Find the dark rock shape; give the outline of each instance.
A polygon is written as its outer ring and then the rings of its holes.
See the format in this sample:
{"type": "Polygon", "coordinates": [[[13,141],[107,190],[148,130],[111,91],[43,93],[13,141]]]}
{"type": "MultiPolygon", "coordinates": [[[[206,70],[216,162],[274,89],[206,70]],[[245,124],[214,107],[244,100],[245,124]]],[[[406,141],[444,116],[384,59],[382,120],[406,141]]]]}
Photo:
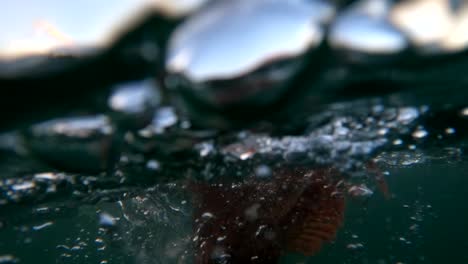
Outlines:
{"type": "Polygon", "coordinates": [[[113,128],[108,117],[100,115],[96,116],[88,116],[58,119],[47,121],[33,126],[25,132],[25,138],[28,146],[32,153],[41,159],[58,168],[70,171],[85,172],[96,172],[103,171],[111,165],[114,158],[112,144],[113,128]]]}

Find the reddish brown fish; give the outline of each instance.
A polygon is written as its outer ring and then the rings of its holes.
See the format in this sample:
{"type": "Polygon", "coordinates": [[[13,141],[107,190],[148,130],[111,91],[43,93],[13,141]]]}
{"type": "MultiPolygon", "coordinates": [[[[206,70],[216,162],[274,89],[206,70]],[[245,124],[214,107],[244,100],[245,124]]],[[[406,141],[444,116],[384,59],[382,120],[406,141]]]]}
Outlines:
{"type": "Polygon", "coordinates": [[[195,195],[194,200],[194,221],[195,263],[199,264],[220,263],[277,263],[280,256],[286,252],[296,252],[309,256],[318,252],[324,242],[332,241],[343,221],[345,202],[338,185],[339,177],[333,169],[301,169],[281,169],[274,172],[271,178],[264,180],[252,177],[239,184],[191,184],[195,195]]]}

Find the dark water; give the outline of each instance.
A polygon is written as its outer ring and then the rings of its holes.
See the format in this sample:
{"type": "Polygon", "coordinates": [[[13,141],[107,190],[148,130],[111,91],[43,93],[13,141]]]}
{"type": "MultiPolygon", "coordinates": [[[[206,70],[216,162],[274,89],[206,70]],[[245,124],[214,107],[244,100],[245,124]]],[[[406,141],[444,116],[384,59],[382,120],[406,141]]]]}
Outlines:
{"type": "MultiPolygon", "coordinates": [[[[385,200],[380,197],[374,197],[365,204],[359,203],[351,203],[346,213],[346,221],[333,245],[327,245],[319,255],[311,258],[307,263],[460,263],[468,261],[465,251],[468,246],[466,223],[468,219],[465,202],[468,180],[466,176],[467,165],[466,161],[454,162],[446,160],[441,162],[429,162],[407,166],[386,168],[391,175],[388,177],[393,196],[391,200],[385,200]]],[[[128,223],[117,203],[101,202],[95,205],[76,205],[71,209],[64,208],[55,216],[42,217],[31,213],[36,210],[55,210],[59,207],[49,204],[28,207],[2,216],[8,220],[22,217],[21,224],[8,224],[1,229],[1,253],[17,257],[23,263],[98,263],[106,260],[110,263],[170,263],[158,258],[163,254],[167,254],[169,243],[182,243],[182,247],[187,244],[186,238],[190,233],[190,217],[180,205],[173,208],[158,208],[157,201],[149,201],[141,210],[161,210],[160,215],[153,211],[146,217],[143,211],[137,212],[133,223],[128,223]],[[99,229],[98,215],[101,210],[120,218],[117,228],[108,232],[99,229]],[[166,217],[178,219],[178,223],[168,223],[166,217]]],[[[295,256],[288,256],[288,260],[293,260],[295,256]]],[[[177,251],[177,246],[171,250],[177,251]]]]}
{"type": "Polygon", "coordinates": [[[467,246],[465,222],[467,218],[463,202],[466,189],[466,164],[423,164],[402,168],[390,168],[391,178],[390,182],[393,189],[394,198],[390,201],[375,200],[370,202],[366,208],[355,206],[348,211],[347,222],[344,229],[337,241],[328,251],[317,257],[317,263],[453,263],[466,261],[467,257],[463,253],[467,246]],[[346,249],[348,243],[362,243],[365,247],[354,252],[346,249]],[[359,238],[352,238],[355,234],[359,238]]]}
{"type": "MultiPolygon", "coordinates": [[[[190,165],[164,170],[123,170],[123,174],[128,178],[150,175],[151,181],[136,183],[121,181],[118,171],[110,177],[103,174],[84,175],[78,174],[33,174],[50,170],[47,166],[35,163],[5,150],[3,154],[2,175],[3,200],[0,215],[0,263],[102,263],[191,263],[193,231],[192,195],[185,186],[190,165]],[[45,188],[50,191],[39,191],[45,188]]],[[[394,119],[378,115],[380,123],[362,123],[366,135],[349,130],[345,135],[355,135],[348,139],[357,146],[370,146],[375,150],[368,154],[350,152],[331,157],[320,148],[312,147],[306,151],[314,157],[329,158],[332,166],[343,166],[343,171],[350,170],[346,166],[362,159],[374,159],[378,167],[383,173],[390,190],[390,198],[385,199],[382,193],[371,187],[374,194],[347,200],[344,225],[340,228],[335,241],[325,245],[318,255],[310,257],[289,253],[281,257],[281,263],[460,263],[468,261],[465,251],[468,247],[467,206],[464,201],[468,188],[465,129],[463,108],[436,111],[437,107],[411,107],[395,108],[384,106],[384,112],[396,109],[399,117],[394,119]],[[368,135],[382,130],[382,125],[391,131],[371,140],[368,135]],[[386,143],[380,144],[382,137],[386,143]]],[[[262,150],[262,146],[256,146],[259,152],[263,151],[258,160],[266,162],[275,151],[286,152],[294,146],[293,142],[327,135],[329,126],[339,132],[342,128],[340,118],[358,119],[360,111],[372,111],[366,107],[360,108],[353,104],[339,104],[329,109],[336,116],[323,125],[312,125],[310,134],[299,135],[288,140],[281,136],[269,138],[279,149],[262,150]],[[362,109],[353,114],[351,108],[362,109]]],[[[250,166],[248,162],[224,162],[203,160],[201,177],[212,177],[218,171],[207,169],[217,164],[231,172],[250,166]]],[[[332,146],[336,148],[343,138],[335,132],[332,146]]],[[[353,176],[360,183],[370,184],[368,180],[353,176]]],[[[370,108],[375,110],[375,105],[370,104],[370,108]]],[[[356,126],[356,132],[363,129],[356,126]]]]}

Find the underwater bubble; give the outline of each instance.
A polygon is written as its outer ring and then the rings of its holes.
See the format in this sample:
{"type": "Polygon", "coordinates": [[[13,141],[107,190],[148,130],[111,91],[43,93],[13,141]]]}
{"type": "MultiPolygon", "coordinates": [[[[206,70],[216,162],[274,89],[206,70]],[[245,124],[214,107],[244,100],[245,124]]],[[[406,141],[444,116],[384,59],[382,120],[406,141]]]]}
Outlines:
{"type": "Polygon", "coordinates": [[[400,108],[398,111],[397,121],[401,122],[402,123],[407,124],[413,121],[419,117],[419,110],[418,112],[417,108],[411,107],[403,107],[405,108],[400,108]]]}
{"type": "Polygon", "coordinates": [[[198,152],[201,158],[202,157],[206,157],[215,151],[215,147],[213,143],[211,142],[203,142],[201,143],[197,144],[196,143],[195,148],[198,152]]]}
{"type": "Polygon", "coordinates": [[[153,122],[154,126],[161,129],[165,129],[166,128],[175,125],[178,121],[178,117],[173,107],[160,107],[156,112],[153,122]]]}
{"type": "Polygon", "coordinates": [[[258,237],[264,233],[264,231],[269,227],[266,225],[260,225],[256,231],[255,234],[256,237],[258,237]]]}
{"type": "Polygon", "coordinates": [[[38,173],[34,175],[34,179],[37,180],[41,180],[54,181],[60,179],[62,175],[61,174],[51,173],[53,172],[49,172],[45,173],[38,173]]]}
{"type": "Polygon", "coordinates": [[[36,184],[34,182],[30,181],[27,181],[17,184],[11,186],[11,189],[14,191],[26,191],[32,189],[36,187],[36,184]]]}
{"type": "Polygon", "coordinates": [[[12,255],[0,255],[0,264],[12,264],[21,262],[18,260],[20,259],[18,259],[12,255]]]}
{"type": "Polygon", "coordinates": [[[138,134],[143,137],[150,138],[156,134],[160,134],[164,133],[167,129],[176,125],[179,120],[179,118],[174,108],[167,106],[159,107],[154,114],[153,120],[151,122],[148,126],[138,131],[138,134]]]}
{"type": "Polygon", "coordinates": [[[161,164],[156,160],[150,160],[146,163],[146,167],[151,170],[159,170],[161,166],[161,164]]]}
{"type": "Polygon", "coordinates": [[[47,222],[40,225],[34,226],[31,228],[35,231],[38,231],[51,226],[55,223],[52,222],[47,222]]]}
{"type": "Polygon", "coordinates": [[[261,165],[255,168],[255,175],[259,178],[268,178],[272,176],[272,171],[270,167],[266,165],[261,165]]]}
{"type": "Polygon", "coordinates": [[[412,133],[413,138],[417,139],[421,139],[427,136],[428,134],[429,133],[425,130],[421,128],[418,128],[417,130],[412,133]]]}
{"type": "Polygon", "coordinates": [[[419,225],[418,224],[414,224],[410,226],[409,229],[411,231],[418,231],[419,229],[419,225]]]}
{"type": "Polygon", "coordinates": [[[245,209],[244,214],[247,220],[250,221],[255,221],[257,218],[258,220],[258,210],[259,210],[261,206],[259,203],[255,203],[245,209]]]}
{"type": "Polygon", "coordinates": [[[455,134],[456,132],[456,130],[454,128],[450,127],[449,127],[445,129],[445,133],[451,135],[451,134],[455,134]]]}
{"type": "Polygon", "coordinates": [[[348,193],[351,197],[356,198],[362,199],[362,198],[366,199],[370,197],[375,193],[365,185],[363,184],[359,185],[351,186],[352,187],[348,188],[348,193]]]}
{"type": "Polygon", "coordinates": [[[208,212],[206,212],[202,214],[201,217],[206,219],[210,219],[215,217],[212,213],[208,212]]]}
{"type": "Polygon", "coordinates": [[[386,134],[390,131],[389,130],[388,128],[384,128],[380,129],[377,131],[378,135],[383,136],[388,135],[386,134]]]}
{"type": "Polygon", "coordinates": [[[467,107],[463,109],[462,108],[461,114],[462,116],[467,117],[468,117],[468,107],[467,107]]]}
{"type": "Polygon", "coordinates": [[[361,243],[354,243],[346,245],[346,248],[349,250],[359,250],[364,248],[364,245],[361,243]]]}
{"type": "Polygon", "coordinates": [[[220,242],[226,239],[226,236],[222,236],[220,237],[219,237],[215,240],[218,242],[220,242]]]}
{"type": "Polygon", "coordinates": [[[99,216],[99,222],[100,226],[108,228],[113,227],[115,227],[116,223],[116,218],[115,218],[111,215],[107,213],[100,213],[99,216]]]}
{"type": "Polygon", "coordinates": [[[215,262],[213,263],[220,264],[227,264],[231,263],[231,255],[227,254],[222,254],[214,256],[213,255],[213,259],[215,262]]]}
{"type": "Polygon", "coordinates": [[[256,153],[252,151],[248,151],[243,153],[242,152],[239,156],[239,159],[242,160],[247,160],[251,158],[256,153]]]}
{"type": "Polygon", "coordinates": [[[95,241],[96,244],[100,245],[104,244],[104,240],[101,238],[96,238],[95,241]]]}

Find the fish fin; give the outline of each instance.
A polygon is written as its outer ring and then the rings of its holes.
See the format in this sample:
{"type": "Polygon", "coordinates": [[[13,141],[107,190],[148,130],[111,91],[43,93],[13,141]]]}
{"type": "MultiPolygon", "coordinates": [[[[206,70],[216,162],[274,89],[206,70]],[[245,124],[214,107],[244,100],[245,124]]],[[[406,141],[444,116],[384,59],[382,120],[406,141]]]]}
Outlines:
{"type": "Polygon", "coordinates": [[[302,198],[302,202],[296,210],[294,220],[288,226],[288,231],[286,241],[286,250],[293,252],[300,253],[306,256],[310,256],[319,252],[322,246],[323,242],[329,242],[334,239],[338,230],[341,226],[343,222],[345,205],[344,198],[339,195],[335,195],[334,188],[325,188],[322,186],[314,186],[309,192],[305,192],[302,198]]]}
{"type": "Polygon", "coordinates": [[[374,161],[372,161],[367,163],[367,170],[375,175],[374,177],[377,187],[383,195],[386,200],[389,200],[391,197],[391,195],[389,187],[384,175],[383,175],[382,171],[377,165],[374,161]]]}

